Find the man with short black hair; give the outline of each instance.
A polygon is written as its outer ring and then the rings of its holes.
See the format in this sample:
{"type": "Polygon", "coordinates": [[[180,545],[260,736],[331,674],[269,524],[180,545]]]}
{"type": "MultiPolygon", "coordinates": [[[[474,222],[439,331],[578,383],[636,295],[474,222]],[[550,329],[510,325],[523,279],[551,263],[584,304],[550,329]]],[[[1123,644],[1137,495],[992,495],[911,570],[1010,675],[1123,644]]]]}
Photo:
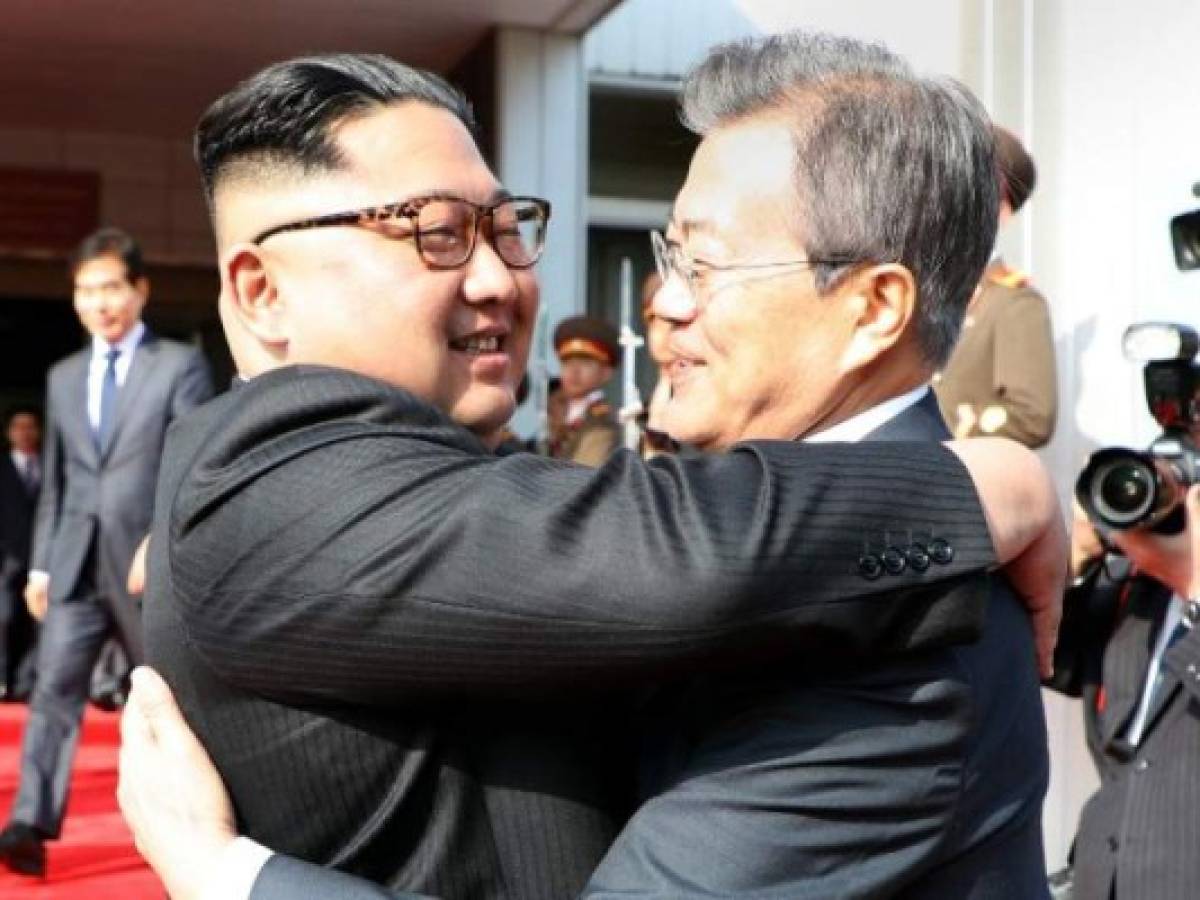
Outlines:
{"type": "Polygon", "coordinates": [[[167,426],[212,395],[208,369],[200,350],[154,336],[140,320],[151,289],[139,245],[118,228],[103,228],[84,238],[69,262],[75,308],[91,344],[54,365],[47,375],[45,452],[26,600],[33,616],[42,621],[35,688],[23,742],[20,781],[8,826],[0,834],[0,860],[18,872],[39,875],[45,870],[44,840],[59,836],[65,810],[72,762],[90,675],[107,636],[116,636],[134,665],[143,659],[138,605],[125,586],[136,547],[149,531],[154,492],[167,426]]]}

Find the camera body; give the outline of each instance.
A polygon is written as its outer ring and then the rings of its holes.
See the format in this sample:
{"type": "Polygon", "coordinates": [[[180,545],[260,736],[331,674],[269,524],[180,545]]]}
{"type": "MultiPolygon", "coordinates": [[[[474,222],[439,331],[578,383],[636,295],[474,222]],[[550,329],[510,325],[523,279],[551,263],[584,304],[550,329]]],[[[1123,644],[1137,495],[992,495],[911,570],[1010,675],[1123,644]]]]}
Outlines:
{"type": "Polygon", "coordinates": [[[1200,481],[1200,365],[1195,361],[1200,344],[1196,331],[1186,326],[1167,323],[1144,323],[1127,328],[1122,344],[1126,357],[1143,363],[1147,407],[1164,431],[1145,452],[1116,446],[1102,449],[1093,454],[1076,482],[1075,496],[1094,523],[1116,530],[1155,527],[1180,505],[1189,485],[1200,481]]]}

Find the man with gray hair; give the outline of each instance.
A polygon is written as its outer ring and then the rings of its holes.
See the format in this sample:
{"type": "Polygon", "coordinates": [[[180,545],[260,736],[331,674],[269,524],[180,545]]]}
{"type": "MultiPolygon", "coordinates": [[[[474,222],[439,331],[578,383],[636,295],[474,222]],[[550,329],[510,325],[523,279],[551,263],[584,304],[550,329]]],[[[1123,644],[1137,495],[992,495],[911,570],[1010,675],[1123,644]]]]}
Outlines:
{"type": "MultiPolygon", "coordinates": [[[[927,383],[952,346],[967,301],[991,251],[997,204],[990,125],[978,104],[960,85],[918,77],[887,50],[831,37],[795,34],[718,47],[687,80],[684,119],[703,136],[665,234],[653,237],[662,283],[653,311],[667,323],[671,393],[662,421],[671,436],[704,451],[720,451],[747,440],[764,452],[789,446],[778,441],[874,442],[882,460],[911,459],[867,489],[875,497],[919,487],[934,497],[952,484],[949,460],[930,465],[923,451],[947,435],[927,383]]],[[[758,663],[700,676],[678,669],[642,709],[640,805],[583,890],[592,897],[808,897],[963,896],[982,900],[1045,895],[1039,812],[1047,775],[1046,744],[1030,625],[1013,593],[995,576],[971,575],[945,590],[946,613],[967,602],[985,618],[980,642],[875,642],[866,663],[843,633],[829,630],[824,646],[770,657],[787,639],[758,633],[758,663]]],[[[163,683],[143,671],[126,723],[121,800],[144,852],[180,898],[212,875],[200,850],[229,844],[233,814],[199,745],[182,727],[163,683]],[[195,765],[192,777],[173,782],[201,792],[187,819],[210,825],[184,837],[155,811],[188,798],[153,790],[165,768],[156,746],[195,765]]],[[[862,539],[852,564],[857,577],[903,598],[902,580],[952,562],[957,554],[931,521],[870,535],[852,515],[829,526],[862,539]]],[[[254,897],[400,897],[361,880],[278,857],[250,874],[254,897]]],[[[195,515],[196,532],[226,535],[208,504],[195,515]]],[[[620,453],[599,474],[617,485],[633,458],[620,453]]],[[[256,270],[228,290],[265,286],[261,262],[256,270]]],[[[730,545],[718,545],[753,570],[764,562],[730,545]]],[[[399,638],[378,627],[369,636],[380,647],[399,638]]],[[[912,639],[935,624],[936,615],[913,622],[912,639]]],[[[254,867],[267,851],[242,844],[254,867]]],[[[757,508],[777,506],[781,498],[758,494],[757,508]]],[[[645,467],[651,473],[685,464],[667,461],[645,467]]],[[[346,216],[302,219],[293,229],[346,216]]],[[[670,539],[658,545],[664,555],[680,552],[670,539]]],[[[247,391],[269,390],[266,375],[247,391]]],[[[522,677],[516,664],[497,677],[522,677]]],[[[527,896],[509,887],[496,896],[527,896]]]]}

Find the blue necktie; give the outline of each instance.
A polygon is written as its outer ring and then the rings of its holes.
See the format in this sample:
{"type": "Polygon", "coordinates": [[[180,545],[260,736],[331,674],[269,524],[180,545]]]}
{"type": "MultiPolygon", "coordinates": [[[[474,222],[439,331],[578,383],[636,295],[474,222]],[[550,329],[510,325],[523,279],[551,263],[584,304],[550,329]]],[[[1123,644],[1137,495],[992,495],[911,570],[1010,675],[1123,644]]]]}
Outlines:
{"type": "Polygon", "coordinates": [[[101,387],[100,402],[99,425],[96,437],[98,450],[102,452],[106,449],[112,430],[115,415],[118,390],[116,371],[116,363],[121,354],[121,350],[113,348],[106,352],[107,363],[101,387]]]}

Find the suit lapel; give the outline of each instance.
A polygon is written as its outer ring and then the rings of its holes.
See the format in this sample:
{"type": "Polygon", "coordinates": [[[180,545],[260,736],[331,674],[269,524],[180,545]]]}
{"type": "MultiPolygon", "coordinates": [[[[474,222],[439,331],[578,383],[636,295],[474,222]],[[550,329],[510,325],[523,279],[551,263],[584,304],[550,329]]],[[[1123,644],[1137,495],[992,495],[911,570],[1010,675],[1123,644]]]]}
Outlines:
{"type": "Polygon", "coordinates": [[[948,440],[951,435],[945,424],[933,392],[929,389],[919,401],[905,409],[863,437],[863,441],[880,442],[903,442],[907,441],[922,442],[948,440]]]}
{"type": "MultiPolygon", "coordinates": [[[[1162,621],[1169,594],[1161,597],[1159,592],[1139,593],[1129,597],[1119,625],[1104,653],[1103,684],[1107,696],[1101,737],[1106,746],[1114,740],[1128,724],[1139,702],[1159,625],[1162,621]]],[[[1171,691],[1165,689],[1164,694],[1170,695],[1171,691]]]]}
{"type": "MultiPolygon", "coordinates": [[[[1171,667],[1165,663],[1172,649],[1169,645],[1165,652],[1160,666],[1161,682],[1152,697],[1152,701],[1147,714],[1144,733],[1149,733],[1165,709],[1181,689],[1181,682],[1171,667]]],[[[1168,605],[1173,601],[1173,595],[1164,589],[1162,597],[1162,615],[1159,619],[1159,624],[1153,632],[1154,639],[1157,640],[1158,632],[1165,617],[1168,605]]]]}
{"type": "Polygon", "coordinates": [[[66,408],[61,410],[56,409],[51,411],[55,417],[56,425],[63,436],[63,442],[72,444],[92,467],[99,467],[99,456],[88,410],[88,377],[91,354],[90,348],[77,353],[63,372],[66,408]]]}
{"type": "Polygon", "coordinates": [[[122,427],[130,415],[130,410],[134,408],[137,396],[150,379],[158,360],[157,339],[146,329],[141,340],[135,349],[125,381],[118,393],[113,426],[107,445],[101,453],[101,462],[106,460],[119,440],[122,427]]]}

